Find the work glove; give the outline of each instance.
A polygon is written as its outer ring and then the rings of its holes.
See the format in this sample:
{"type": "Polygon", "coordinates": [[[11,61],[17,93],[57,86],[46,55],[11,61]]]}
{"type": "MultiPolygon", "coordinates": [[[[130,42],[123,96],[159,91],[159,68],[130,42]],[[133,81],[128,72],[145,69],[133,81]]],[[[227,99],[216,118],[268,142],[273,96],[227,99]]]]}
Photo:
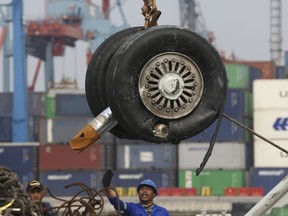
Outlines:
{"type": "Polygon", "coordinates": [[[114,174],[112,170],[110,169],[108,169],[103,176],[102,181],[103,187],[105,188],[110,186],[111,181],[114,174]]]}

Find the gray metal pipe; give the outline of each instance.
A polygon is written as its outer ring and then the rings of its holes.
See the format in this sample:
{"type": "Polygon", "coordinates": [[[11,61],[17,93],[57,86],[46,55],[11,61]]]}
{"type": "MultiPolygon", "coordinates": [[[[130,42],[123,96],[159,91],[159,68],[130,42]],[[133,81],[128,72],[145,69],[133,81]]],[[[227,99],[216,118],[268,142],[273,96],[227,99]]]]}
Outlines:
{"type": "Polygon", "coordinates": [[[270,208],[274,206],[274,204],[284,196],[288,191],[288,175],[282,179],[275,187],[258,202],[251,210],[244,215],[245,216],[261,216],[265,214],[270,208]]]}

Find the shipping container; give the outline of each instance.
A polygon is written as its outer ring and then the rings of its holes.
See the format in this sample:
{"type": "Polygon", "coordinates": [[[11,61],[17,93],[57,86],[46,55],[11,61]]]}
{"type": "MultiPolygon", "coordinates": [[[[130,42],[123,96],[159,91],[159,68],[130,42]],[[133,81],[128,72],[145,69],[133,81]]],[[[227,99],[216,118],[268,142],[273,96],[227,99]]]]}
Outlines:
{"type": "Polygon", "coordinates": [[[177,146],[170,144],[151,144],[147,144],[129,145],[117,144],[117,169],[177,169],[177,146]]]}
{"type": "Polygon", "coordinates": [[[14,173],[16,174],[18,178],[20,183],[21,183],[24,188],[25,191],[26,189],[26,188],[29,182],[35,179],[39,179],[39,174],[38,170],[33,171],[29,172],[26,172],[20,171],[19,170],[14,173]]]}
{"type": "Polygon", "coordinates": [[[104,144],[105,148],[105,161],[106,169],[110,169],[115,170],[117,169],[117,153],[116,149],[117,151],[116,143],[106,143],[104,144]]]}
{"type": "Polygon", "coordinates": [[[7,93],[4,92],[0,93],[0,116],[10,116],[12,115],[13,107],[13,93],[7,93]]]}
{"type": "MultiPolygon", "coordinates": [[[[65,171],[44,171],[40,172],[40,181],[43,183],[44,187],[50,188],[49,189],[53,195],[62,197],[63,196],[73,196],[82,191],[84,189],[78,185],[75,186],[78,183],[85,184],[86,186],[95,190],[101,190],[102,188],[102,179],[103,173],[99,171],[95,170],[89,170],[81,171],[71,170],[73,171],[67,170],[63,170],[65,171]],[[66,186],[73,185],[74,183],[74,186],[71,186],[67,188],[64,187],[66,186]]],[[[88,196],[87,192],[83,191],[85,192],[82,192],[80,196],[84,196],[84,195],[88,196]]]]}
{"type": "Polygon", "coordinates": [[[55,97],[47,96],[46,100],[46,104],[45,108],[46,112],[46,117],[49,118],[54,118],[55,116],[55,97]]]}
{"type": "MultiPolygon", "coordinates": [[[[78,95],[80,94],[85,95],[85,90],[83,89],[49,89],[48,93],[47,91],[46,106],[46,117],[49,118],[54,118],[56,115],[56,96],[60,94],[64,94],[65,95],[69,94],[70,95],[75,94],[73,95],[78,95]]],[[[74,107],[70,109],[74,109],[76,107],[74,107]]]]}
{"type": "MultiPolygon", "coordinates": [[[[251,144],[240,143],[226,142],[216,142],[213,149],[212,154],[209,159],[206,165],[205,164],[205,169],[246,169],[253,165],[253,145],[251,144]]],[[[179,169],[195,169],[199,168],[209,147],[210,143],[181,143],[178,145],[179,149],[178,153],[179,163],[179,169]]]]}
{"type": "Polygon", "coordinates": [[[264,193],[266,194],[272,189],[283,179],[288,175],[288,170],[287,166],[284,168],[273,168],[269,167],[263,168],[252,168],[250,172],[251,178],[250,176],[251,182],[251,187],[261,187],[264,189],[264,193]]]}
{"type": "Polygon", "coordinates": [[[243,116],[252,117],[253,115],[253,100],[252,93],[246,90],[240,89],[228,89],[224,108],[224,113],[230,116],[243,116]]]}
{"type": "Polygon", "coordinates": [[[82,128],[92,120],[92,118],[86,117],[54,117],[56,118],[49,119],[43,118],[39,119],[39,139],[40,143],[68,143],[82,128]]]}
{"type": "Polygon", "coordinates": [[[264,79],[274,79],[275,77],[275,64],[273,60],[269,61],[243,61],[243,64],[250,65],[248,66],[253,67],[259,69],[261,72],[261,77],[264,79]]]}
{"type": "Polygon", "coordinates": [[[86,95],[84,94],[57,94],[55,98],[56,111],[55,115],[60,117],[63,116],[93,116],[91,112],[87,102],[86,95]]]}
{"type": "Polygon", "coordinates": [[[146,179],[150,179],[155,182],[158,188],[163,187],[176,187],[177,179],[177,174],[176,170],[128,170],[124,169],[126,170],[119,170],[115,171],[115,174],[112,180],[112,182],[113,186],[118,187],[137,187],[140,182],[146,179]]]}
{"type": "Polygon", "coordinates": [[[244,64],[234,64],[226,63],[225,66],[227,72],[228,80],[228,89],[244,89],[250,91],[252,91],[253,85],[253,81],[256,79],[261,79],[261,71],[258,69],[251,67],[248,66],[244,64]]]}
{"type": "Polygon", "coordinates": [[[179,169],[179,187],[188,188],[197,188],[197,195],[208,196],[224,196],[224,191],[226,187],[242,187],[246,185],[245,179],[245,175],[246,175],[245,171],[241,170],[204,170],[196,177],[196,171],[192,170],[185,170],[179,169]]]}
{"type": "Polygon", "coordinates": [[[105,169],[105,150],[104,146],[99,144],[95,144],[91,146],[85,150],[80,153],[71,149],[70,145],[60,144],[47,144],[43,145],[40,145],[39,150],[39,167],[40,171],[57,170],[80,170],[91,169],[98,170],[105,169]]]}
{"type": "Polygon", "coordinates": [[[276,69],[276,79],[288,79],[288,69],[286,68],[284,67],[286,66],[277,66],[276,69]]]}
{"type": "Polygon", "coordinates": [[[0,142],[12,142],[13,139],[12,134],[12,116],[0,116],[0,131],[1,129],[0,136],[0,142]]]}
{"type": "MultiPolygon", "coordinates": [[[[229,120],[225,118],[222,118],[221,124],[219,130],[216,141],[221,142],[238,142],[251,143],[252,138],[252,134],[246,130],[229,120]]],[[[216,124],[217,126],[217,121],[214,122],[214,123],[202,132],[184,141],[187,142],[210,142],[212,136],[215,132],[216,124]]],[[[233,119],[240,123],[249,128],[253,128],[253,122],[251,118],[240,116],[231,116],[233,119]]]]}
{"type": "Polygon", "coordinates": [[[288,108],[288,79],[276,79],[274,80],[257,80],[254,82],[253,91],[254,96],[253,94],[254,112],[255,110],[270,109],[277,109],[288,108]]]}
{"type": "Polygon", "coordinates": [[[261,73],[261,78],[259,79],[274,79],[275,77],[275,64],[273,60],[267,61],[246,61],[228,60],[224,60],[224,63],[227,64],[235,64],[246,65],[252,68],[254,68],[258,69],[261,73]]]}
{"type": "Polygon", "coordinates": [[[39,144],[37,143],[0,143],[0,164],[9,168],[15,172],[22,172],[26,173],[35,172],[38,170],[38,150],[39,144]]]}
{"type": "MultiPolygon", "coordinates": [[[[288,108],[284,109],[276,109],[270,110],[272,109],[255,110],[254,113],[254,131],[268,139],[281,140],[288,140],[288,108]]],[[[255,141],[261,139],[255,136],[254,136],[255,141]]]]}
{"type": "Polygon", "coordinates": [[[34,92],[28,94],[28,115],[30,116],[34,116],[45,117],[46,115],[46,93],[44,92],[34,92]]]}
{"type": "MultiPolygon", "coordinates": [[[[265,141],[261,140],[255,140],[254,143],[254,167],[284,167],[282,168],[288,167],[288,154],[273,146],[265,141]]],[[[275,140],[271,139],[269,140],[273,142],[279,146],[287,150],[288,148],[288,139],[286,140],[275,140]]]]}
{"type": "Polygon", "coordinates": [[[32,142],[39,142],[39,117],[35,116],[28,116],[29,133],[29,141],[32,142]]]}

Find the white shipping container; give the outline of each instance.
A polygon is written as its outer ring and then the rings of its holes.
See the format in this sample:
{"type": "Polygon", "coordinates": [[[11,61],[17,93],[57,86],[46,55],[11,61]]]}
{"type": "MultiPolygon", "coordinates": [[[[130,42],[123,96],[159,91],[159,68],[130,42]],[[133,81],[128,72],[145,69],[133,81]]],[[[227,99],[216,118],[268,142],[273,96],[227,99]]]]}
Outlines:
{"type": "MultiPolygon", "coordinates": [[[[284,109],[264,110],[258,110],[254,111],[254,131],[259,134],[269,139],[281,139],[288,140],[288,108],[284,109]]],[[[254,140],[259,140],[258,136],[254,136],[254,140]]]]}
{"type": "MultiPolygon", "coordinates": [[[[279,149],[266,142],[262,140],[258,140],[254,141],[254,167],[284,167],[288,168],[288,154],[287,154],[279,149]]],[[[288,148],[288,140],[272,140],[271,138],[271,141],[283,148],[287,150],[288,148]]]]}
{"type": "Polygon", "coordinates": [[[266,80],[255,80],[253,83],[253,102],[254,110],[263,109],[275,109],[288,108],[288,79],[272,79],[268,80],[264,79],[266,80]]]}
{"type": "MultiPolygon", "coordinates": [[[[232,142],[232,143],[228,142],[218,143],[216,142],[211,155],[204,169],[245,169],[248,164],[249,166],[249,155],[251,155],[250,160],[252,164],[252,152],[247,154],[246,155],[247,145],[250,144],[232,142]]],[[[209,143],[181,143],[178,145],[179,149],[178,153],[179,163],[179,169],[195,169],[199,168],[200,164],[201,164],[209,146],[209,143]]],[[[252,143],[251,145],[251,152],[252,150],[252,143]]]]}

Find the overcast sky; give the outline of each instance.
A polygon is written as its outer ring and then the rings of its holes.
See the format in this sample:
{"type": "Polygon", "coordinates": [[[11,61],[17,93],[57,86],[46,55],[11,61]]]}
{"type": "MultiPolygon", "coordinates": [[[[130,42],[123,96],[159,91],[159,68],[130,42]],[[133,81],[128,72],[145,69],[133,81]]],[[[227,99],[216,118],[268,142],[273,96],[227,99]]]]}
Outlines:
{"type": "MultiPolygon", "coordinates": [[[[208,30],[213,32],[216,38],[216,48],[227,52],[228,53],[234,52],[239,59],[250,60],[270,60],[270,46],[269,42],[270,36],[270,0],[198,0],[202,14],[208,30]]],[[[87,43],[78,40],[76,48],[66,48],[65,56],[55,58],[55,76],[57,83],[62,76],[66,76],[77,79],[80,88],[84,88],[85,73],[86,71],[86,55],[87,43]]],[[[169,24],[176,25],[180,25],[179,5],[178,0],[157,0],[157,5],[162,14],[159,20],[159,25],[164,25],[169,24]]],[[[122,0],[124,3],[122,7],[124,11],[125,17],[131,26],[138,26],[144,24],[144,20],[141,14],[142,0],[122,0]]],[[[39,19],[44,17],[44,0],[23,0],[24,4],[24,13],[25,19],[39,19]]],[[[288,1],[282,0],[282,14],[283,18],[282,23],[283,51],[288,49],[288,1]]],[[[28,82],[31,83],[32,77],[36,67],[37,60],[32,57],[28,57],[28,82]]],[[[122,22],[118,8],[115,8],[112,12],[111,17],[111,21],[116,25],[121,24],[122,22]]],[[[44,84],[40,75],[36,86],[39,91],[44,84]]],[[[2,80],[3,72],[2,66],[0,69],[0,81],[2,80]]],[[[102,0],[92,0],[96,4],[101,4],[102,0]]],[[[115,0],[111,0],[111,5],[115,5],[115,0]]],[[[1,92],[3,87],[0,87],[1,92]]]]}

